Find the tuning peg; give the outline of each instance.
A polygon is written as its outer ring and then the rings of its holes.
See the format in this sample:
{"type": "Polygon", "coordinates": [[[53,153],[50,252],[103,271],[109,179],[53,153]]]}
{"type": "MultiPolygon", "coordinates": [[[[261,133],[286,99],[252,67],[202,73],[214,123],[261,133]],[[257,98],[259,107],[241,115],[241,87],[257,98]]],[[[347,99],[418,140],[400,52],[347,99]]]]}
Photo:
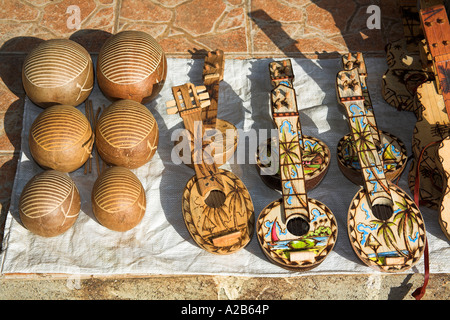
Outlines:
{"type": "Polygon", "coordinates": [[[345,80],[342,85],[343,89],[343,90],[347,90],[349,87],[348,81],[345,80]]]}
{"type": "Polygon", "coordinates": [[[362,53],[361,52],[357,52],[356,56],[356,60],[359,64],[360,63],[363,61],[362,53]]]}

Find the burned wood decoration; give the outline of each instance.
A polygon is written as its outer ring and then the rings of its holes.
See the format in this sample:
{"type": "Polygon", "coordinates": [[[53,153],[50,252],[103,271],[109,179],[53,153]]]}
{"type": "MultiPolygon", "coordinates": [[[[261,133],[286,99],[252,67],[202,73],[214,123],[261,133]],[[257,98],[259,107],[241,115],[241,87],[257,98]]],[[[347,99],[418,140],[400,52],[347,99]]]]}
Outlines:
{"type": "MultiPolygon", "coordinates": [[[[254,213],[253,204],[249,193],[245,186],[239,178],[231,172],[218,168],[212,156],[202,148],[193,149],[193,154],[195,174],[187,183],[183,193],[182,202],[183,217],[188,231],[198,246],[209,252],[217,254],[231,254],[241,249],[248,244],[252,237],[254,226],[254,213]]],[[[172,92],[175,99],[166,103],[168,114],[179,113],[183,120],[184,126],[194,138],[199,140],[196,145],[202,146],[202,139],[204,135],[204,130],[202,118],[202,109],[210,104],[209,96],[204,85],[195,87],[191,82],[183,85],[173,87],[172,92]]]]}
{"type": "Polygon", "coordinates": [[[384,272],[398,272],[408,269],[419,261],[424,251],[426,238],[425,227],[420,211],[411,198],[402,190],[386,178],[384,165],[375,144],[373,137],[370,133],[370,124],[367,116],[359,73],[357,68],[340,71],[336,78],[336,86],[338,102],[345,108],[352,138],[361,168],[364,184],[352,200],[348,213],[348,231],[350,242],[357,256],[367,265],[384,272]]]}
{"type": "Polygon", "coordinates": [[[297,106],[296,95],[288,76],[281,80],[282,74],[289,75],[293,72],[286,63],[282,63],[283,68],[280,73],[278,67],[270,65],[271,79],[277,83],[271,92],[271,104],[272,116],[278,132],[279,140],[279,158],[282,198],[271,203],[261,211],[257,221],[257,236],[261,249],[270,261],[284,268],[299,271],[304,271],[314,268],[324,261],[333,248],[337,238],[337,224],[333,214],[324,204],[317,200],[308,198],[307,194],[302,157],[302,145],[304,144],[297,106]]]}

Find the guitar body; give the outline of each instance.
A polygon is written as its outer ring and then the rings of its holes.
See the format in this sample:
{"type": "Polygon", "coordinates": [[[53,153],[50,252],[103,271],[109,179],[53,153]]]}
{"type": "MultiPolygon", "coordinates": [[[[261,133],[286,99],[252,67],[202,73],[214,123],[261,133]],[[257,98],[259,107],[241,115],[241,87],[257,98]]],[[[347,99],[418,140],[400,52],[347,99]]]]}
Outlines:
{"type": "Polygon", "coordinates": [[[435,83],[431,81],[427,81],[420,86],[417,90],[415,103],[420,107],[421,112],[413,132],[412,149],[414,157],[408,177],[408,184],[412,193],[418,180],[420,182],[419,197],[420,203],[434,210],[438,210],[443,190],[443,178],[436,161],[436,156],[439,142],[450,134],[449,126],[450,121],[445,110],[445,105],[442,96],[437,93],[435,83]],[[419,164],[419,156],[421,158],[419,164]]]}
{"type": "Polygon", "coordinates": [[[283,201],[280,199],[271,203],[262,210],[258,218],[256,227],[258,240],[263,252],[270,261],[284,268],[299,271],[306,271],[319,265],[333,249],[337,238],[337,223],[332,213],[329,208],[319,201],[314,199],[308,199],[309,215],[309,231],[303,236],[296,236],[290,233],[287,227],[283,212],[283,201]]]}
{"type": "Polygon", "coordinates": [[[231,254],[241,249],[248,244],[252,237],[254,226],[254,211],[253,204],[248,191],[240,179],[232,173],[228,171],[219,169],[219,173],[223,186],[222,190],[224,198],[219,197],[218,201],[205,197],[200,194],[197,181],[197,176],[193,176],[187,183],[183,193],[182,204],[182,210],[185,223],[188,230],[192,238],[200,247],[209,252],[217,254],[231,254]]]}
{"type": "Polygon", "coordinates": [[[368,201],[368,194],[362,187],[352,200],[348,213],[348,231],[350,243],[358,257],[367,265],[383,272],[400,272],[408,269],[418,262],[424,252],[426,233],[423,219],[419,210],[411,198],[403,191],[393,184],[389,184],[390,193],[394,204],[393,209],[394,213],[389,220],[379,220],[372,214],[371,207],[368,201]]]}
{"type": "MultiPolygon", "coordinates": [[[[386,178],[391,181],[399,177],[406,167],[407,161],[407,151],[403,142],[393,135],[387,132],[379,130],[380,141],[375,140],[375,142],[378,147],[378,153],[383,162],[386,178]]],[[[342,137],[338,143],[337,150],[338,165],[341,171],[349,180],[356,184],[361,185],[363,184],[363,178],[361,172],[361,166],[358,158],[356,149],[350,134],[342,137]]]]}
{"type": "MultiPolygon", "coordinates": [[[[305,177],[306,191],[313,189],[322,181],[328,170],[330,162],[330,151],[327,145],[322,141],[314,137],[303,135],[302,153],[304,177],[305,177]]],[[[256,166],[261,178],[266,185],[273,189],[281,190],[281,178],[279,168],[279,154],[278,138],[272,138],[263,143],[258,147],[256,155],[256,166]],[[271,160],[275,161],[273,166],[271,160]]]]}
{"type": "Polygon", "coordinates": [[[438,150],[438,159],[437,163],[443,175],[443,181],[444,189],[443,187],[442,197],[440,201],[439,214],[439,223],[442,230],[448,239],[450,240],[450,188],[449,183],[450,179],[450,137],[448,137],[440,143],[438,150]]]}

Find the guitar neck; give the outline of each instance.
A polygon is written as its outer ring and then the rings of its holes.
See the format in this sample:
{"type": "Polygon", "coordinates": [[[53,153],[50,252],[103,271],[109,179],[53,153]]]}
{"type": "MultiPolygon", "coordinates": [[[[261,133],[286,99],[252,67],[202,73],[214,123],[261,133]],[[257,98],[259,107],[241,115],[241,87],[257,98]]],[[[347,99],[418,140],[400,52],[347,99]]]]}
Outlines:
{"type": "Polygon", "coordinates": [[[308,200],[306,192],[306,187],[302,161],[302,148],[303,142],[301,129],[297,107],[295,91],[292,87],[281,84],[272,90],[271,94],[272,116],[278,130],[279,140],[279,159],[282,193],[284,207],[284,211],[286,219],[294,215],[299,214],[308,219],[309,215],[308,204],[308,200]]]}
{"type": "Polygon", "coordinates": [[[356,149],[359,162],[361,166],[361,170],[364,180],[364,186],[370,200],[372,206],[377,205],[385,205],[392,206],[392,199],[384,172],[383,164],[381,160],[374,140],[370,130],[370,125],[367,116],[367,111],[364,106],[365,99],[360,88],[359,81],[353,81],[359,76],[356,68],[349,71],[342,71],[338,73],[338,81],[337,88],[339,101],[345,108],[353,142],[356,149]],[[342,79],[352,79],[350,81],[342,79]]]}
{"type": "Polygon", "coordinates": [[[224,66],[224,52],[221,50],[217,50],[208,52],[205,58],[203,70],[202,75],[204,85],[206,88],[210,97],[210,105],[202,110],[204,124],[208,125],[215,126],[217,117],[218,110],[219,90],[219,83],[223,80],[224,66]]]}
{"type": "Polygon", "coordinates": [[[430,54],[433,60],[434,72],[436,76],[436,82],[439,93],[443,96],[447,113],[450,117],[450,26],[445,8],[443,5],[437,5],[421,10],[420,13],[422,26],[430,54]]]}
{"type": "Polygon", "coordinates": [[[372,102],[369,91],[368,87],[367,82],[368,75],[365,61],[362,53],[359,52],[355,54],[349,53],[342,56],[342,62],[344,69],[348,71],[356,67],[358,71],[362,94],[364,98],[364,106],[366,109],[367,118],[373,137],[377,141],[381,141],[372,102]]]}
{"type": "Polygon", "coordinates": [[[223,190],[223,185],[219,174],[219,170],[214,162],[213,156],[204,152],[203,141],[205,130],[202,119],[202,108],[209,105],[208,94],[197,93],[200,90],[207,90],[202,87],[196,87],[191,84],[185,84],[180,86],[176,86],[172,88],[173,95],[176,99],[167,103],[168,109],[168,113],[179,113],[183,120],[185,128],[189,131],[190,135],[193,139],[193,143],[192,158],[201,194],[205,195],[212,190],[223,190]]]}

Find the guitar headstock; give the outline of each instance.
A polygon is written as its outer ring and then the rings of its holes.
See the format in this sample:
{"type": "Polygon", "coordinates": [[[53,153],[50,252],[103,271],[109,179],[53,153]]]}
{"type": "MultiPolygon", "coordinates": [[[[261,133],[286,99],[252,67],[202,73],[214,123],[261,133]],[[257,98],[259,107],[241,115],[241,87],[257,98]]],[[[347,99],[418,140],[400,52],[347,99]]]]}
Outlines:
{"type": "Polygon", "coordinates": [[[293,88],[283,84],[280,84],[274,88],[271,92],[271,105],[272,117],[289,116],[298,116],[298,111],[297,107],[296,94],[293,88]]]}
{"type": "Polygon", "coordinates": [[[340,71],[337,75],[336,79],[336,83],[337,93],[340,100],[356,100],[355,97],[361,97],[363,96],[362,92],[361,83],[359,78],[359,74],[357,68],[352,68],[354,69],[340,71]]]}
{"type": "Polygon", "coordinates": [[[342,56],[342,63],[344,70],[350,70],[354,68],[358,70],[360,82],[361,82],[362,89],[366,89],[367,87],[366,80],[367,76],[367,72],[366,65],[364,60],[363,55],[360,51],[355,54],[349,53],[342,56]]]}
{"type": "Polygon", "coordinates": [[[272,86],[276,87],[278,84],[282,83],[288,86],[292,86],[294,79],[294,75],[292,67],[291,60],[287,59],[288,60],[276,61],[269,63],[269,69],[271,81],[272,86]]]}
{"type": "Polygon", "coordinates": [[[210,85],[210,84],[219,82],[223,80],[224,68],[225,61],[224,58],[224,52],[218,49],[218,50],[208,52],[205,58],[202,75],[203,81],[205,85],[210,85]]]}
{"type": "Polygon", "coordinates": [[[428,44],[429,50],[432,56],[435,57],[446,54],[450,54],[450,27],[447,14],[444,5],[436,5],[431,7],[420,10],[421,22],[425,37],[428,44]]]}
{"type": "Polygon", "coordinates": [[[210,105],[209,95],[207,91],[205,86],[195,86],[191,83],[185,83],[187,84],[172,87],[172,92],[175,99],[170,101],[166,102],[167,112],[169,114],[174,114],[178,112],[181,116],[185,113],[191,113],[197,111],[201,112],[201,109],[210,105]]]}
{"type": "Polygon", "coordinates": [[[350,70],[354,68],[357,68],[360,75],[360,76],[367,75],[367,71],[365,61],[362,53],[361,52],[357,52],[356,54],[349,53],[342,55],[341,60],[342,58],[342,63],[344,70],[350,70]]]}

